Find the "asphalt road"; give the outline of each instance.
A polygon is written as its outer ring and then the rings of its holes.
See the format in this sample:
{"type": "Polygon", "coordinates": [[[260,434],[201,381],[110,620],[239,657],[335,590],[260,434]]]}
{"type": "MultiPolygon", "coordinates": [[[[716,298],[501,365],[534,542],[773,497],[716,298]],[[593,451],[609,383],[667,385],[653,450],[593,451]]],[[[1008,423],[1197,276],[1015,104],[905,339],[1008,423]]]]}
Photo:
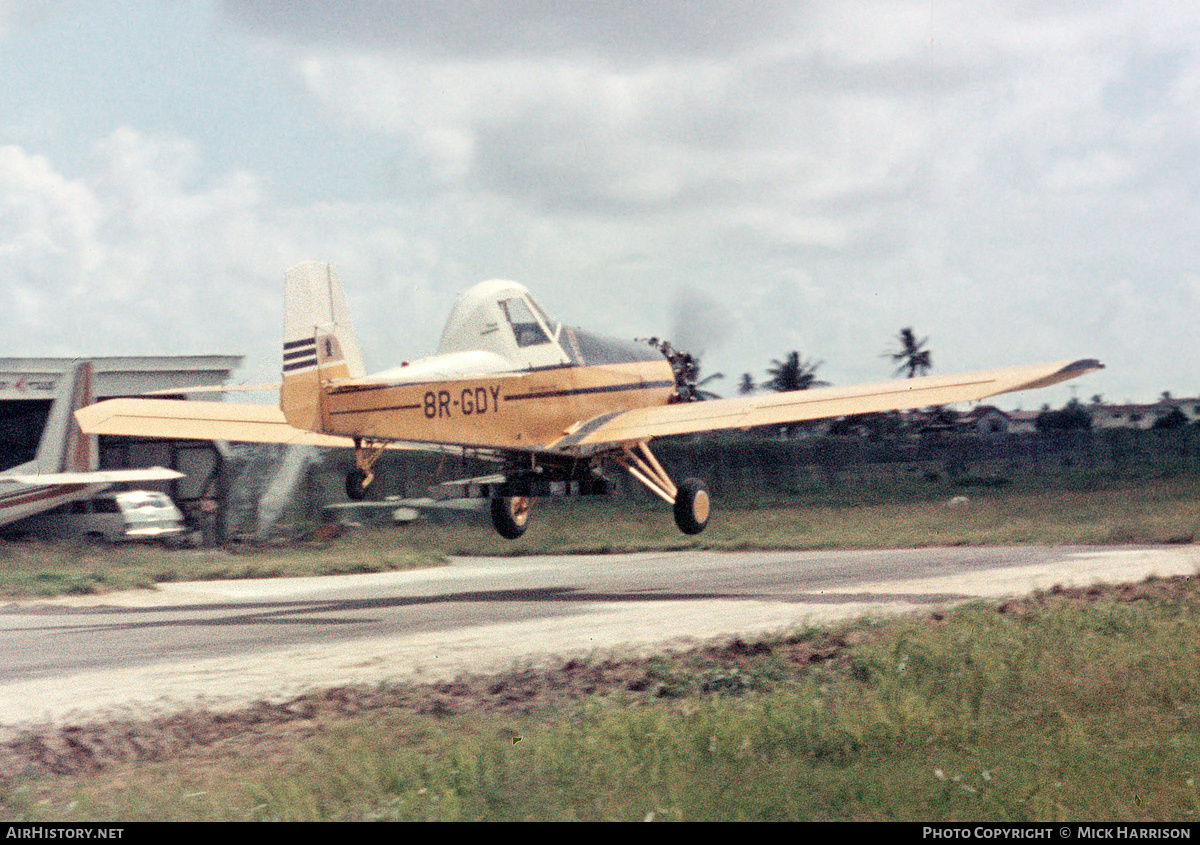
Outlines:
{"type": "Polygon", "coordinates": [[[314,578],[165,584],[159,591],[113,594],[94,598],[15,603],[0,608],[0,728],[72,720],[99,713],[135,716],[192,705],[229,708],[260,698],[279,700],[313,688],[394,678],[443,679],[465,671],[499,671],[521,661],[615,649],[627,652],[686,645],[722,635],[780,631],[803,624],[932,608],[974,598],[1019,595],[1050,586],[1140,580],[1150,575],[1195,574],[1200,566],[1200,548],[1178,547],[972,548],[819,552],[681,552],[496,559],[460,558],[443,568],[411,572],[314,578]]]}

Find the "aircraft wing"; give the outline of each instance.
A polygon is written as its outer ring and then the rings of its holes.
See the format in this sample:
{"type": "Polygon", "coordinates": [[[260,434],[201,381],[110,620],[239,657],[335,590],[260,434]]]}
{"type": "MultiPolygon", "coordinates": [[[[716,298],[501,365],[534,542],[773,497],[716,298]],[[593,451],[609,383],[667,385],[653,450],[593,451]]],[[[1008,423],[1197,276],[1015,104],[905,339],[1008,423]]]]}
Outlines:
{"type": "Polygon", "coordinates": [[[351,438],[326,435],[301,430],[288,425],[278,407],[256,404],[136,398],[106,400],[80,409],[75,414],[84,433],[178,439],[221,440],[240,442],[259,442],[344,447],[353,447],[351,438]]]}
{"type": "Polygon", "coordinates": [[[558,451],[720,429],[744,428],[978,400],[1004,393],[1048,386],[1103,368],[1097,360],[1085,359],[1047,364],[1023,366],[946,376],[929,376],[849,387],[832,387],[731,399],[705,401],[610,412],[578,424],[551,447],[558,451]]]}
{"type": "Polygon", "coordinates": [[[26,485],[37,486],[84,484],[112,484],[131,481],[148,481],[167,480],[184,477],[184,473],[160,467],[142,469],[82,471],[76,472],[7,474],[0,477],[0,482],[14,482],[26,485]]]}
{"type": "MultiPolygon", "coordinates": [[[[346,448],[354,448],[353,438],[307,431],[291,427],[277,407],[258,404],[139,398],[109,399],[75,411],[81,429],[84,433],[171,439],[221,440],[236,442],[259,442],[346,448]]],[[[437,450],[435,446],[388,441],[386,449],[437,450]]]]}

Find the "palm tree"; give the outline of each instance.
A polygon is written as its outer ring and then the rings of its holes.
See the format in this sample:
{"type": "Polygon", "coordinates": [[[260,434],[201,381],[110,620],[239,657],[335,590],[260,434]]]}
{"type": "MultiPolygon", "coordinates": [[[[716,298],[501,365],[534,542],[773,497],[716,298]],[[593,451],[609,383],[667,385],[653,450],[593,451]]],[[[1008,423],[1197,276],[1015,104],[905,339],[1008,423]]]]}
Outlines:
{"type": "Polygon", "coordinates": [[[710,382],[724,378],[724,374],[719,372],[700,378],[700,363],[697,358],[692,375],[693,381],[690,385],[694,400],[704,400],[721,399],[719,395],[709,390],[701,389],[710,382]]]}
{"type": "Polygon", "coordinates": [[[743,373],[739,386],[739,393],[742,395],[748,395],[756,391],[758,387],[755,383],[754,378],[751,373],[743,373]]]}
{"type": "Polygon", "coordinates": [[[816,379],[816,372],[823,361],[802,360],[799,351],[791,351],[784,361],[772,360],[773,366],[767,372],[769,379],[763,386],[778,392],[804,390],[814,387],[825,386],[829,383],[816,379]]]}
{"type": "Polygon", "coordinates": [[[912,378],[918,375],[924,375],[932,366],[931,352],[926,348],[928,338],[917,339],[914,331],[910,326],[901,329],[897,337],[899,344],[899,350],[884,354],[897,364],[896,375],[906,373],[906,378],[912,378]]]}
{"type": "Polygon", "coordinates": [[[724,373],[715,373],[701,378],[701,360],[692,354],[675,350],[668,345],[669,351],[668,355],[676,372],[676,381],[680,388],[681,395],[688,401],[701,401],[721,398],[718,394],[702,388],[708,383],[724,378],[724,373]]]}

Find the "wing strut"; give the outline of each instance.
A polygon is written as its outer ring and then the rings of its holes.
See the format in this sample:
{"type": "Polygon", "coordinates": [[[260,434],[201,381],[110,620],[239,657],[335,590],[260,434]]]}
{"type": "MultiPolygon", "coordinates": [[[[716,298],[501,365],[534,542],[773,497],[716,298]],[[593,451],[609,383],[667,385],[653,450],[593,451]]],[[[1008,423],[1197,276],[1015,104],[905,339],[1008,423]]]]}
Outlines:
{"type": "Polygon", "coordinates": [[[661,465],[648,448],[646,441],[637,444],[640,455],[634,452],[628,444],[623,444],[621,453],[614,454],[614,460],[627,470],[632,476],[669,504],[674,504],[678,493],[677,488],[661,465]]]}
{"type": "Polygon", "coordinates": [[[650,450],[646,440],[636,441],[636,453],[629,442],[621,444],[620,452],[614,451],[610,454],[614,460],[651,491],[673,507],[674,515],[677,526],[683,533],[691,535],[700,533],[708,524],[710,513],[710,505],[707,487],[701,479],[687,478],[676,485],[650,450]]]}

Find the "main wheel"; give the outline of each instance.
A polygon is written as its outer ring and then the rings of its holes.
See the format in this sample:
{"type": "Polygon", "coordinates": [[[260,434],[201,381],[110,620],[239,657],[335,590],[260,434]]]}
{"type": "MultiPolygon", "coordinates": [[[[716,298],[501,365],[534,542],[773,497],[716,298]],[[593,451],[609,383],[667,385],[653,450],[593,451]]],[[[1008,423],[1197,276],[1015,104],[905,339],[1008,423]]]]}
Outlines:
{"type": "Polygon", "coordinates": [[[527,527],[532,504],[531,497],[496,497],[491,499],[491,515],[494,528],[502,537],[512,540],[516,539],[523,535],[527,527]]]}
{"type": "Polygon", "coordinates": [[[367,492],[366,473],[358,467],[347,473],[345,487],[347,495],[352,500],[359,501],[365,498],[367,492]]]}
{"type": "Polygon", "coordinates": [[[703,481],[693,478],[687,478],[678,485],[674,508],[674,518],[679,529],[686,534],[693,535],[702,532],[708,524],[710,512],[710,503],[707,488],[703,481]]]}

